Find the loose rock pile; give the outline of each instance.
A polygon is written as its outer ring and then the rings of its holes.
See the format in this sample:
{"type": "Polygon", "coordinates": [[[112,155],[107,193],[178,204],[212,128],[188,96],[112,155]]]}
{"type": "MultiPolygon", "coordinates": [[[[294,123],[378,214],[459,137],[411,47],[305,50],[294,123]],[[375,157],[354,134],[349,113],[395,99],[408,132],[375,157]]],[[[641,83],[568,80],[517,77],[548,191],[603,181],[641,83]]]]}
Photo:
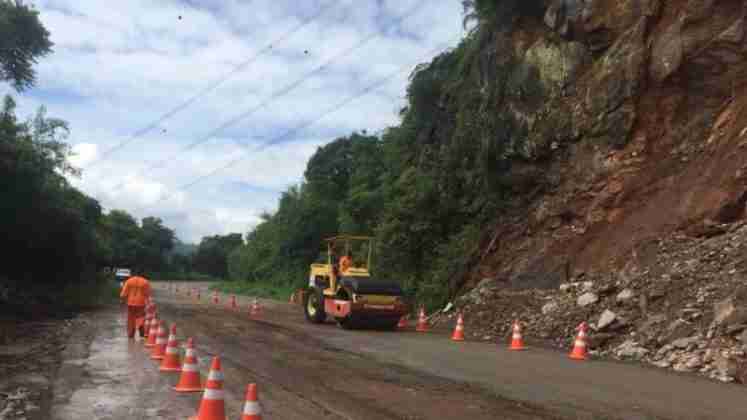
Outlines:
{"type": "MultiPolygon", "coordinates": [[[[647,265],[632,258],[622,270],[611,273],[580,273],[572,281],[553,290],[513,290],[492,279],[483,280],[475,289],[457,300],[457,307],[464,311],[469,334],[474,338],[490,340],[509,337],[512,322],[517,319],[523,322],[525,338],[546,340],[550,345],[570,349],[577,324],[587,321],[591,327],[589,342],[590,353],[597,356],[645,362],[658,367],[683,372],[694,372],[720,381],[747,383],[747,260],[747,226],[741,222],[730,225],[708,224],[696,234],[685,235],[681,233],[654,241],[655,256],[647,265]]],[[[440,318],[438,322],[452,322],[453,315],[440,318]]]]}

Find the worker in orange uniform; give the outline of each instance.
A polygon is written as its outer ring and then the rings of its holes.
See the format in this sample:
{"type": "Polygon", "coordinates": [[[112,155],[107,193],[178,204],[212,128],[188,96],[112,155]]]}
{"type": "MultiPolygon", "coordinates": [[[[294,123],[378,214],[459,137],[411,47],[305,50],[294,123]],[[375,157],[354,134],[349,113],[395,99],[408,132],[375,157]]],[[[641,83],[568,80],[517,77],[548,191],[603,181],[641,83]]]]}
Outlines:
{"type": "Polygon", "coordinates": [[[342,274],[346,273],[348,270],[352,265],[352,255],[350,251],[348,251],[345,256],[343,256],[340,260],[339,264],[340,266],[340,270],[342,274]]]}
{"type": "Polygon", "coordinates": [[[149,281],[143,277],[135,275],[126,280],[119,297],[126,301],[128,310],[127,333],[129,338],[134,338],[135,331],[137,328],[142,338],[144,335],[145,306],[151,296],[151,287],[149,281]]]}

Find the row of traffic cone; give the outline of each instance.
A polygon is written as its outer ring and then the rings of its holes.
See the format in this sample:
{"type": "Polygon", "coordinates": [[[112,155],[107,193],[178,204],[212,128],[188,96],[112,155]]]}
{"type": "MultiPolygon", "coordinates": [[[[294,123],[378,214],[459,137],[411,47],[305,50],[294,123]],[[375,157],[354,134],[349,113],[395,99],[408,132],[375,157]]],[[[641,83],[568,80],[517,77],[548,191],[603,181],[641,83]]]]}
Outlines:
{"type": "MultiPolygon", "coordinates": [[[[250,315],[255,316],[260,315],[261,309],[257,298],[256,297],[249,307],[249,311],[250,315]]],[[[233,310],[239,310],[239,306],[237,302],[237,296],[232,294],[228,307],[233,310]]],[[[200,301],[200,289],[194,287],[191,292],[188,288],[187,291],[187,296],[190,297],[193,293],[195,296],[197,301],[200,301]]],[[[220,299],[218,292],[214,291],[211,298],[213,304],[219,305],[220,299]]],[[[175,292],[178,293],[178,285],[175,290],[175,292]]]]}
{"type": "MultiPolygon", "coordinates": [[[[180,378],[173,390],[177,392],[204,392],[196,416],[190,417],[190,420],[227,420],[224,401],[223,388],[223,375],[219,356],[214,357],[204,387],[202,384],[193,339],[189,338],[186,345],[184,362],[180,362],[178,342],[176,335],[176,325],[172,323],[168,337],[166,337],[165,321],[157,319],[155,303],[149,302],[146,311],[146,321],[149,325],[148,340],[144,342],[146,347],[151,349],[151,359],[160,361],[159,372],[180,372],[180,378]]],[[[245,401],[242,412],[241,420],[261,420],[261,408],[258,401],[258,392],[257,385],[253,383],[247,386],[245,401]]]]}
{"type": "MultiPolygon", "coordinates": [[[[582,322],[577,328],[577,334],[569,358],[576,360],[587,360],[587,350],[586,335],[588,327],[587,322],[582,322]]],[[[512,335],[509,350],[517,351],[526,350],[527,348],[524,344],[521,332],[521,326],[519,322],[515,321],[512,327],[512,335]]],[[[465,341],[464,330],[464,321],[462,313],[458,313],[457,322],[451,338],[454,341],[465,341]]],[[[428,324],[424,309],[421,306],[415,331],[424,332],[428,331],[428,324]]],[[[407,328],[407,315],[401,317],[397,327],[401,329],[407,328]]]]}

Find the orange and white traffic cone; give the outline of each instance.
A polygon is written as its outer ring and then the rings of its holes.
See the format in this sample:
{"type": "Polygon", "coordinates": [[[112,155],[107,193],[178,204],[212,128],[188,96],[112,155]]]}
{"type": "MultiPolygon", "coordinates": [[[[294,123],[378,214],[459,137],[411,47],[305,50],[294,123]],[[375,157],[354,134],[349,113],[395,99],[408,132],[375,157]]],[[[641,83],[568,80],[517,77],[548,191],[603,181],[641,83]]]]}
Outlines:
{"type": "Polygon", "coordinates": [[[188,420],[227,420],[225,412],[223,382],[224,378],[219,357],[217,355],[213,360],[208,376],[203,396],[201,400],[197,415],[188,420]]]}
{"type": "Polygon", "coordinates": [[[404,329],[408,327],[407,317],[408,317],[407,315],[403,315],[400,319],[398,324],[397,327],[399,329],[404,329]]]}
{"type": "Polygon", "coordinates": [[[218,292],[216,291],[214,291],[212,296],[212,300],[213,304],[219,304],[220,301],[218,296],[218,292]]]}
{"type": "Polygon", "coordinates": [[[145,348],[151,348],[155,346],[157,338],[158,330],[158,322],[157,315],[154,315],[150,323],[150,329],[148,339],[145,344],[145,348]]]}
{"type": "Polygon", "coordinates": [[[572,351],[569,355],[569,358],[576,360],[586,360],[587,356],[586,347],[587,347],[586,340],[586,331],[588,326],[586,322],[582,322],[577,328],[578,333],[576,338],[574,344],[572,351]]]}
{"type": "Polygon", "coordinates": [[[160,321],[159,323],[155,345],[152,348],[151,359],[156,360],[160,360],[164,359],[166,347],[168,343],[168,338],[165,321],[160,321]]]}
{"type": "Polygon", "coordinates": [[[523,340],[521,332],[521,327],[517,319],[513,324],[512,331],[512,339],[508,350],[527,350],[523,343],[523,340]]]}
{"type": "Polygon", "coordinates": [[[192,338],[189,338],[187,342],[184,360],[181,369],[181,374],[178,383],[173,389],[178,392],[200,392],[205,388],[202,386],[197,358],[194,348],[194,343],[192,338]]]}
{"type": "Polygon", "coordinates": [[[256,297],[250,307],[250,316],[255,317],[255,316],[259,316],[261,313],[261,309],[257,298],[256,297]]]}
{"type": "Polygon", "coordinates": [[[247,386],[247,390],[241,420],[261,420],[261,407],[258,401],[258,392],[256,384],[252,383],[247,386]]]}
{"type": "Polygon", "coordinates": [[[465,340],[464,335],[464,323],[462,314],[461,311],[458,315],[457,322],[455,329],[451,338],[454,341],[463,341],[465,340]]]}
{"type": "Polygon", "coordinates": [[[178,342],[176,336],[176,325],[172,323],[164,356],[160,366],[159,371],[164,372],[177,372],[181,371],[181,364],[179,355],[178,342]]]}
{"type": "Polygon", "coordinates": [[[425,308],[421,307],[418,320],[416,327],[416,331],[420,332],[424,332],[428,331],[428,326],[424,309],[425,308]]]}

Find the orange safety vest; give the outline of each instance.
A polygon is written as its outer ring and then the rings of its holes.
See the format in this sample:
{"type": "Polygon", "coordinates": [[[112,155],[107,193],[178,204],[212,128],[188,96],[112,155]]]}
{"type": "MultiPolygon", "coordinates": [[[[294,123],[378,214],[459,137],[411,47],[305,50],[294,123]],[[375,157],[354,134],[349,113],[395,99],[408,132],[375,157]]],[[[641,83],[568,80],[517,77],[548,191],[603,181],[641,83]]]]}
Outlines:
{"type": "Polygon", "coordinates": [[[130,306],[145,306],[146,302],[151,297],[151,290],[149,282],[145,278],[137,276],[129,278],[125,283],[120,296],[122,298],[127,298],[127,304],[130,306]]]}

